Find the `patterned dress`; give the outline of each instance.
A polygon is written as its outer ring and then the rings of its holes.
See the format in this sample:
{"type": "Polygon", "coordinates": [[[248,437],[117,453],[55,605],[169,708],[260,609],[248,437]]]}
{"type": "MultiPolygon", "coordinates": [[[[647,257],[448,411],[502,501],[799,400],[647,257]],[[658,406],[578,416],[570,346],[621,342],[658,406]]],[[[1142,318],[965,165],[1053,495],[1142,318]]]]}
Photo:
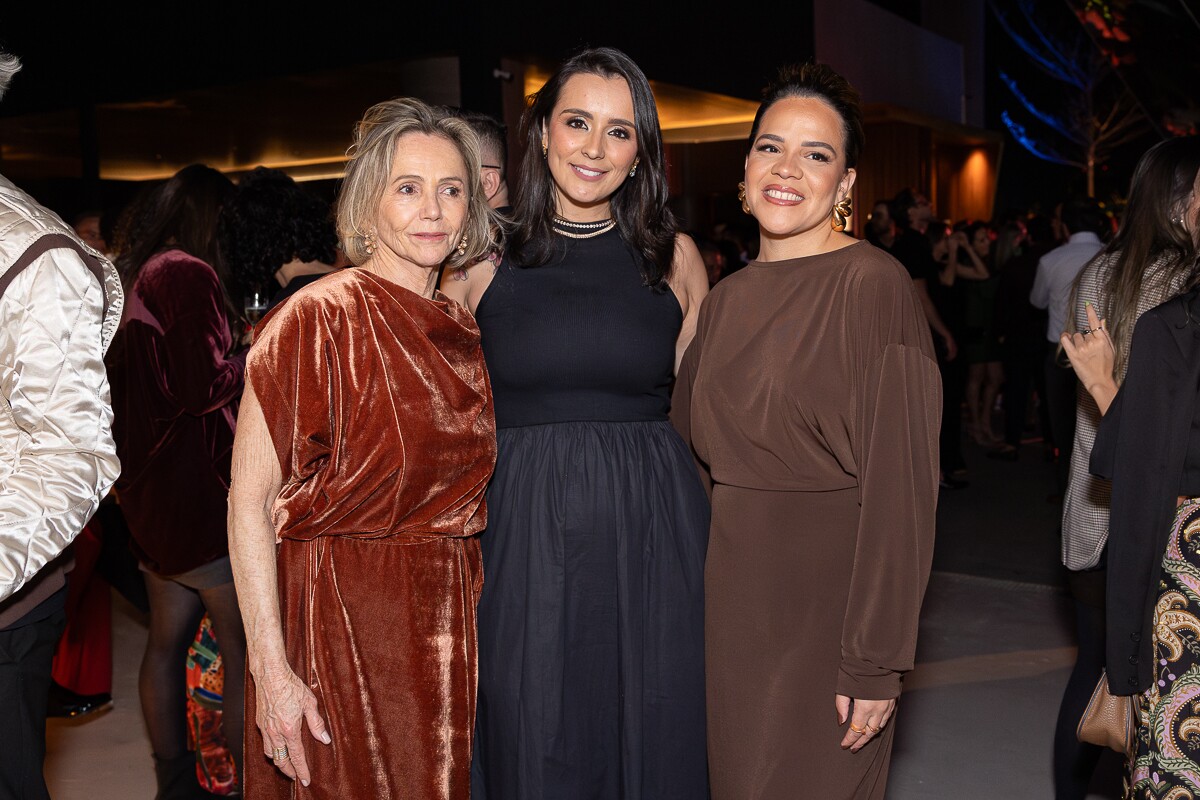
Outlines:
{"type": "Polygon", "coordinates": [[[1179,506],[1163,561],[1159,595],[1154,614],[1154,650],[1157,663],[1157,679],[1148,690],[1137,698],[1139,722],[1131,773],[1126,785],[1126,798],[1141,800],[1194,800],[1200,796],[1200,768],[1196,760],[1200,753],[1200,499],[1189,499],[1179,506]]]}

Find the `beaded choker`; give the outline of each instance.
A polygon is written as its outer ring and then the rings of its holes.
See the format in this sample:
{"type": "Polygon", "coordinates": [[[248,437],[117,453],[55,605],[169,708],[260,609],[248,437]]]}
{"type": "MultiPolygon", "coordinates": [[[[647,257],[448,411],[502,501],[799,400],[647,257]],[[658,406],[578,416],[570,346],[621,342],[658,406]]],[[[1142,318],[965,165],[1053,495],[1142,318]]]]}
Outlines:
{"type": "Polygon", "coordinates": [[[552,226],[558,234],[571,238],[582,239],[595,237],[607,232],[616,227],[615,219],[610,219],[587,223],[571,221],[556,215],[552,219],[552,226]]]}

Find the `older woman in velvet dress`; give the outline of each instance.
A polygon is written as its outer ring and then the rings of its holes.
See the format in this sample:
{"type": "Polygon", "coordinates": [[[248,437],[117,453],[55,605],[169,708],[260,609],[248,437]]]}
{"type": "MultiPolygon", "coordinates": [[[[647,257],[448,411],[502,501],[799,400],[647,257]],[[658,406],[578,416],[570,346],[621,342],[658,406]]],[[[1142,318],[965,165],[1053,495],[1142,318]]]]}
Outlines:
{"type": "Polygon", "coordinates": [[[912,668],[919,608],[931,564],[937,490],[940,383],[927,324],[908,273],[889,255],[841,232],[850,213],[849,198],[863,137],[856,91],[824,64],[784,70],[765,94],[752,128],[743,189],[743,208],[758,220],[761,236],[760,258],[716,286],[702,308],[697,332],[682,365],[671,412],[711,476],[713,520],[705,570],[705,632],[709,759],[712,800],[819,798],[883,798],[894,727],[890,724],[904,671],[912,668]]]}
{"type": "Polygon", "coordinates": [[[246,392],[235,449],[230,524],[231,555],[248,636],[248,708],[254,708],[258,731],[247,731],[247,797],[294,797],[292,780],[299,780],[312,796],[332,798],[467,798],[476,680],[475,607],[482,580],[477,534],[486,523],[483,492],[495,464],[495,434],[490,390],[476,325],[466,310],[435,292],[438,268],[480,258],[491,248],[491,219],[481,187],[477,139],[466,124],[411,98],[379,103],[360,121],[339,204],[338,229],[345,250],[356,265],[301,289],[260,323],[248,363],[246,392]]]}

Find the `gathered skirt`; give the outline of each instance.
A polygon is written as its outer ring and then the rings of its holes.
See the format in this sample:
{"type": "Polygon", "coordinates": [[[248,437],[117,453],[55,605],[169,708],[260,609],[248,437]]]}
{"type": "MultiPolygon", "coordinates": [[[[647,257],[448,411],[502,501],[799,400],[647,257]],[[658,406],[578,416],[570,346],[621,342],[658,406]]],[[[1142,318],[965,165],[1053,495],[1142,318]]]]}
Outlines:
{"type": "Polygon", "coordinates": [[[1137,698],[1139,722],[1126,788],[1128,797],[1140,800],[1195,800],[1200,797],[1200,692],[1200,500],[1190,498],[1178,507],[1162,565],[1162,573],[1154,616],[1154,648],[1157,676],[1149,689],[1137,698]]]}
{"type": "Polygon", "coordinates": [[[472,773],[473,800],[529,800],[571,798],[642,800],[702,800],[707,797],[703,653],[703,571],[709,520],[708,503],[687,446],[665,422],[578,422],[500,429],[496,472],[488,493],[489,524],[481,539],[486,579],[478,611],[480,672],[477,733],[472,773]]]}

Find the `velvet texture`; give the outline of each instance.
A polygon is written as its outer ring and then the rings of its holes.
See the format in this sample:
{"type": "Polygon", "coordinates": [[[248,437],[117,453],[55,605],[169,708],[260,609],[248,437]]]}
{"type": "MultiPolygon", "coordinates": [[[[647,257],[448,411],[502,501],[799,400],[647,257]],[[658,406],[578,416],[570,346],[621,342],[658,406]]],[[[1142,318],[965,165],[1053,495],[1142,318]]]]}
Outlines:
{"type": "Polygon", "coordinates": [[[226,516],[237,403],[242,391],[245,354],[227,355],[233,346],[218,277],[211,266],[179,250],[167,250],[152,257],[143,267],[127,299],[126,313],[107,359],[115,416],[113,428],[122,470],[116,486],[132,538],[132,547],[141,562],[156,573],[169,576],[183,573],[228,555],[226,516]]]}
{"type": "Polygon", "coordinates": [[[496,452],[493,408],[476,325],[464,308],[442,299],[430,301],[360,269],[348,269],[305,288],[264,320],[249,360],[248,375],[262,407],[280,462],[283,484],[275,509],[281,610],[289,664],[314,691],[334,742],[328,747],[310,739],[306,747],[314,778],[308,789],[286,779],[263,755],[261,735],[256,727],[254,682],[247,681],[246,797],[468,798],[477,675],[475,608],[483,582],[477,535],[485,526],[484,488],[494,469],[496,452]]]}

